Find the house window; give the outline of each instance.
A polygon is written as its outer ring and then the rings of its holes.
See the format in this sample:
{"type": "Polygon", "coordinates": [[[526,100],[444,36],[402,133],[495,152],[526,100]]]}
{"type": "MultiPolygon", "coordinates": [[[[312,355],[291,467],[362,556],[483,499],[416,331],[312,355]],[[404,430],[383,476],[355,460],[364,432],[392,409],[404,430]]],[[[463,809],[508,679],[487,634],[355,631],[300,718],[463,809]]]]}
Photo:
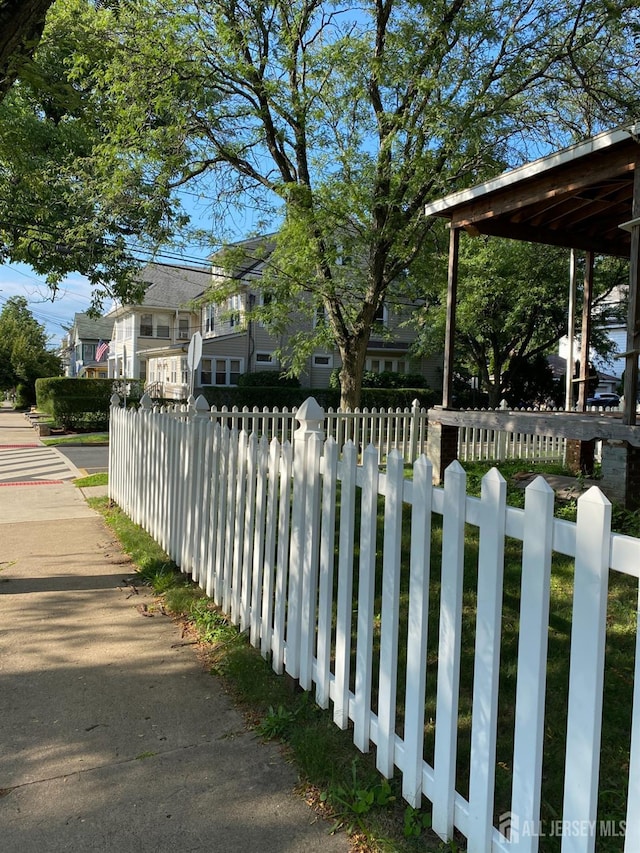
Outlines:
{"type": "Polygon", "coordinates": [[[165,315],[161,315],[156,318],[156,337],[161,338],[170,338],[170,322],[169,318],[165,315]]]}
{"type": "Polygon", "coordinates": [[[206,305],[203,311],[204,319],[204,333],[212,333],[214,330],[215,307],[212,303],[208,305],[206,305]]]}
{"type": "Polygon", "coordinates": [[[95,360],[96,344],[83,344],[82,346],[83,356],[82,356],[84,364],[95,360]]]}
{"type": "Polygon", "coordinates": [[[142,314],[140,320],[140,337],[153,337],[153,319],[151,314],[142,314]]]}
{"type": "Polygon", "coordinates": [[[374,316],[374,323],[385,328],[387,327],[388,323],[388,311],[386,305],[383,303],[381,303],[376,312],[374,316]]]}
{"type": "Polygon", "coordinates": [[[241,359],[225,358],[203,358],[200,367],[200,382],[202,386],[209,385],[225,386],[232,385],[237,385],[243,367],[241,359]]]}
{"type": "Polygon", "coordinates": [[[333,368],[333,356],[329,354],[327,355],[321,354],[323,355],[313,355],[312,359],[312,363],[313,367],[318,367],[333,368]]]}
{"type": "Polygon", "coordinates": [[[181,358],[181,380],[184,385],[189,384],[189,373],[188,362],[186,358],[181,358]]]}
{"type": "Polygon", "coordinates": [[[185,340],[189,338],[189,317],[178,317],[178,339],[185,340]]]}
{"type": "Polygon", "coordinates": [[[256,352],[255,357],[256,364],[265,364],[273,366],[277,364],[277,361],[272,353],[268,352],[256,352]]]}
{"type": "Polygon", "coordinates": [[[228,302],[229,318],[229,325],[232,327],[239,326],[241,322],[242,302],[242,298],[240,294],[235,294],[229,298],[228,302]]]}
{"type": "Polygon", "coordinates": [[[139,363],[139,377],[142,381],[146,381],[147,373],[147,362],[145,359],[141,359],[139,363]]]}

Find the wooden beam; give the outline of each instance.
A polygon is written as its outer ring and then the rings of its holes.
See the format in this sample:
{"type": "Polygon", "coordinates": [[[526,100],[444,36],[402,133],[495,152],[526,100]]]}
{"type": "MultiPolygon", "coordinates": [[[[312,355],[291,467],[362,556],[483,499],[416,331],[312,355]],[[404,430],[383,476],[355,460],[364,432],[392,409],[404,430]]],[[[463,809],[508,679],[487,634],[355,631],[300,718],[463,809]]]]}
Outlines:
{"type": "Polygon", "coordinates": [[[640,347],[640,300],[639,296],[640,282],[640,166],[640,159],[634,174],[631,231],[627,330],[624,385],[624,393],[625,405],[623,419],[625,424],[634,426],[637,422],[636,411],[636,405],[638,390],[638,358],[637,351],[640,347]]]}
{"type": "Polygon", "coordinates": [[[573,392],[574,352],[575,326],[576,275],[576,250],[572,249],[570,255],[569,286],[568,321],[567,331],[568,341],[565,381],[565,409],[570,412],[573,408],[573,392]]]}
{"type": "Polygon", "coordinates": [[[550,200],[569,195],[596,183],[630,173],[634,171],[637,143],[631,139],[630,144],[615,151],[608,151],[605,157],[595,158],[586,163],[578,162],[560,169],[553,169],[541,176],[524,181],[516,189],[512,186],[506,187],[459,206],[451,211],[452,222],[457,228],[511,212],[545,200],[550,200]]]}
{"type": "Polygon", "coordinates": [[[450,408],[453,401],[453,378],[456,314],[458,271],[459,241],[460,230],[452,227],[450,232],[449,251],[447,300],[446,315],[446,325],[444,355],[443,386],[443,399],[442,404],[444,409],[450,408]]]}

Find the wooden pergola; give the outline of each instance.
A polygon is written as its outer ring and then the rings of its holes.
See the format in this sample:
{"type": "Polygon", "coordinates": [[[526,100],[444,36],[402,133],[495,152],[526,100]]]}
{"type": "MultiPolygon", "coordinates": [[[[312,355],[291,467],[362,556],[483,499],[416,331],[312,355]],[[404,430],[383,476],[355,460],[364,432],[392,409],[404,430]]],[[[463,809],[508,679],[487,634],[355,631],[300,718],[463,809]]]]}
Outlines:
{"type": "MultiPolygon", "coordinates": [[[[594,255],[608,255],[626,258],[630,260],[628,311],[624,390],[625,408],[622,420],[615,431],[617,440],[629,439],[634,446],[640,443],[635,429],[638,386],[638,356],[640,352],[640,311],[639,288],[640,252],[640,168],[640,123],[593,136],[588,140],[505,173],[489,181],[430,203],[425,207],[425,215],[445,217],[450,221],[450,234],[446,337],[445,343],[442,411],[452,410],[452,388],[458,282],[458,250],[461,230],[473,235],[496,236],[584,251],[586,255],[580,362],[581,370],[578,409],[584,409],[587,372],[594,255]]],[[[571,425],[556,423],[556,431],[566,435],[573,429],[578,439],[583,436],[575,418],[571,425]]]]}

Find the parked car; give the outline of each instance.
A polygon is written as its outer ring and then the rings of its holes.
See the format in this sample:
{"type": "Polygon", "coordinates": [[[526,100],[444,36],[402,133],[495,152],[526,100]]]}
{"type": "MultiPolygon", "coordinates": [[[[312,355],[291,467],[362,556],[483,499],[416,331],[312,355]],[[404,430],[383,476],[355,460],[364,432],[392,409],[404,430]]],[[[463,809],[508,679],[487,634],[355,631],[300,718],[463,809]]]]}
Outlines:
{"type": "Polygon", "coordinates": [[[615,393],[611,392],[609,393],[604,393],[596,394],[592,397],[588,398],[586,402],[587,406],[593,406],[603,408],[617,408],[620,403],[620,396],[615,393]]]}

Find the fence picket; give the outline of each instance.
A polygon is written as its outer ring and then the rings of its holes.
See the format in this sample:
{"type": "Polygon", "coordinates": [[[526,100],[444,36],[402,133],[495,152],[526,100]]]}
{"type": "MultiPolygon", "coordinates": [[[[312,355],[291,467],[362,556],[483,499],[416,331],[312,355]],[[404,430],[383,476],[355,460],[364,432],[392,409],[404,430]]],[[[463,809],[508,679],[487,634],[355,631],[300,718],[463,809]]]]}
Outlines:
{"type": "Polygon", "coordinates": [[[485,853],[490,847],[493,828],[493,810],[496,754],[498,691],[500,653],[500,640],[506,512],[506,482],[495,468],[483,477],[481,489],[482,505],[478,567],[475,650],[472,706],[474,710],[471,731],[471,757],[469,791],[469,804],[471,835],[468,850],[472,853],[485,853]]]}
{"type": "Polygon", "coordinates": [[[261,628],[261,610],[260,605],[263,596],[264,572],[265,520],[267,489],[267,468],[269,447],[265,435],[257,442],[256,457],[256,503],[254,533],[252,552],[250,614],[250,642],[255,647],[260,646],[261,628]]]}
{"type": "Polygon", "coordinates": [[[238,462],[238,432],[234,429],[230,432],[227,478],[226,518],[225,527],[225,543],[224,564],[222,568],[222,608],[224,613],[230,614],[231,608],[232,582],[232,573],[234,562],[234,552],[235,526],[237,517],[236,506],[236,495],[237,489],[236,485],[238,462]]]}
{"type": "Polygon", "coordinates": [[[344,445],[340,470],[341,483],[338,558],[338,580],[336,622],[335,657],[334,672],[335,676],[334,709],[334,722],[343,730],[347,728],[349,717],[349,701],[350,697],[349,684],[350,672],[353,583],[353,571],[357,451],[353,442],[349,441],[344,445]]]}
{"type": "Polygon", "coordinates": [[[285,608],[288,577],[290,529],[291,478],[293,458],[292,445],[286,441],[282,446],[280,458],[279,479],[280,496],[278,510],[278,533],[276,575],[276,597],[274,607],[273,648],[272,668],[277,674],[282,674],[284,665],[285,631],[285,608]]]}
{"type": "Polygon", "coordinates": [[[322,708],[328,708],[330,695],[330,672],[334,562],[334,547],[338,454],[338,446],[333,438],[328,438],[324,445],[320,542],[317,660],[316,702],[322,708]]]}
{"type": "Polygon", "coordinates": [[[378,698],[378,735],[376,759],[376,767],[387,779],[393,776],[395,752],[394,748],[395,736],[398,659],[398,638],[400,583],[400,567],[404,476],[402,455],[399,450],[391,450],[387,462],[384,521],[382,596],[378,698]]]}
{"type": "Polygon", "coordinates": [[[242,430],[239,435],[238,449],[235,478],[235,500],[234,515],[235,523],[232,538],[232,559],[230,601],[230,611],[232,624],[239,625],[243,629],[241,618],[241,599],[244,545],[247,517],[245,510],[245,501],[247,485],[247,471],[249,464],[247,441],[248,437],[246,432],[242,430]]]}
{"type": "Polygon", "coordinates": [[[277,514],[277,481],[279,450],[279,444],[278,439],[274,437],[270,442],[269,449],[267,499],[265,534],[262,605],[261,644],[261,653],[266,659],[271,649],[272,633],[273,600],[275,588],[274,578],[275,574],[275,561],[277,514]]]}
{"type": "Polygon", "coordinates": [[[427,656],[432,507],[432,465],[423,455],[414,463],[412,487],[411,540],[409,578],[409,598],[407,638],[404,736],[405,758],[403,767],[402,790],[404,799],[414,808],[421,807],[424,736],[425,696],[427,656]]]}
{"type": "Polygon", "coordinates": [[[459,462],[454,461],[445,470],[442,545],[441,594],[438,654],[437,689],[437,715],[434,754],[433,829],[446,842],[453,838],[459,692],[460,674],[463,583],[464,569],[464,532],[466,513],[466,474],[459,462]]]}
{"type": "MultiPolygon", "coordinates": [[[[611,518],[611,504],[595,486],[579,497],[576,527],[576,554],[572,622],[566,745],[566,761],[563,812],[563,820],[582,822],[596,820],[603,696],[609,549],[611,518]]],[[[586,853],[595,849],[595,832],[564,836],[562,846],[563,853],[586,853]]]]}
{"type": "Polygon", "coordinates": [[[358,575],[358,600],[354,713],[354,742],[360,751],[365,753],[369,751],[371,712],[372,668],[375,584],[377,506],[378,488],[378,466],[377,451],[375,447],[369,446],[364,450],[361,507],[361,520],[360,553],[358,575]]]}
{"type": "MultiPolygon", "coordinates": [[[[511,810],[521,825],[538,826],[540,814],[546,676],[553,525],[554,492],[542,477],[537,477],[527,488],[525,498],[525,524],[523,545],[520,622],[517,674],[512,795],[511,810]]],[[[535,853],[538,848],[538,839],[533,832],[527,835],[523,833],[519,848],[525,853],[535,853]]]]}
{"type": "Polygon", "coordinates": [[[320,460],[323,442],[318,434],[312,433],[307,443],[305,463],[305,498],[304,521],[305,540],[302,565],[300,596],[300,648],[299,681],[302,688],[307,691],[311,690],[313,670],[312,662],[316,635],[316,615],[317,611],[320,515],[319,511],[320,503],[320,460]]]}
{"type": "Polygon", "coordinates": [[[239,551],[238,560],[240,567],[237,593],[240,604],[238,619],[242,632],[246,630],[250,622],[251,584],[253,560],[253,548],[254,524],[256,509],[257,438],[256,432],[252,432],[246,439],[246,480],[244,480],[242,508],[238,508],[238,517],[241,522],[242,532],[242,539],[239,543],[239,551]]]}

